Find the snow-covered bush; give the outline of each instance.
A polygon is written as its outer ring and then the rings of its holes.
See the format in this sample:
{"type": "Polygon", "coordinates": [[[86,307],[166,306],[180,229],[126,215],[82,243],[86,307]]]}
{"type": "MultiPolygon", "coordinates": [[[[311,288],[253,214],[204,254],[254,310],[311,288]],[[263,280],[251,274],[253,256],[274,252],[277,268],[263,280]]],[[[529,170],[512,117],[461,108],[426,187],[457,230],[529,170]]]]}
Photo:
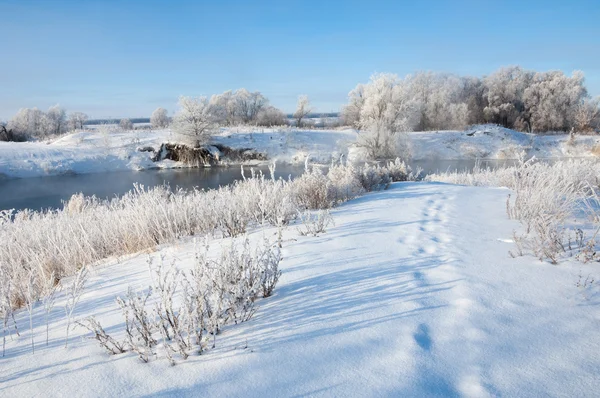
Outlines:
{"type": "Polygon", "coordinates": [[[283,126],[287,124],[287,119],[285,114],[280,110],[272,106],[268,106],[263,109],[261,109],[257,115],[256,122],[257,125],[270,127],[275,126],[283,126]]]}
{"type": "Polygon", "coordinates": [[[111,336],[107,334],[95,317],[91,316],[77,323],[78,325],[83,327],[94,334],[93,339],[97,340],[101,346],[111,354],[118,354],[126,352],[126,348],[123,342],[118,341],[111,336]]]}
{"type": "Polygon", "coordinates": [[[328,209],[315,211],[306,210],[303,212],[299,213],[299,217],[300,223],[297,228],[298,232],[303,236],[309,236],[307,235],[317,236],[321,233],[325,233],[327,227],[333,223],[333,219],[328,209]]]}
{"type": "Polygon", "coordinates": [[[197,251],[195,264],[188,273],[180,271],[174,261],[165,267],[163,256],[156,267],[150,259],[149,264],[153,286],[140,292],[129,288],[125,298],[116,298],[125,321],[124,342],[107,334],[95,317],[89,317],[78,324],[93,333],[93,337],[110,355],[131,351],[136,352],[143,362],[148,362],[154,357],[160,357],[162,353],[173,366],[176,362],[172,354],[177,354],[185,361],[193,349],[200,354],[207,348],[210,336],[215,347],[216,337],[224,326],[249,320],[256,311],[255,302],[260,297],[269,297],[273,292],[281,274],[279,267],[281,255],[278,245],[270,242],[265,238],[253,247],[248,239],[235,241],[223,248],[219,256],[209,256],[208,240],[201,251],[197,251]]]}
{"type": "Polygon", "coordinates": [[[525,234],[523,240],[540,260],[547,259],[553,263],[557,263],[557,254],[565,251],[564,240],[565,221],[572,215],[579,200],[583,199],[585,186],[576,179],[565,179],[561,173],[553,173],[549,167],[524,161],[515,172],[513,189],[515,193],[514,201],[508,201],[507,208],[510,217],[521,221],[525,227],[525,234]]]}
{"type": "Polygon", "coordinates": [[[129,130],[133,130],[133,124],[131,120],[126,118],[122,119],[121,119],[119,123],[119,127],[123,130],[127,131],[129,130]]]}
{"type": "Polygon", "coordinates": [[[364,189],[368,192],[384,189],[388,188],[392,181],[389,174],[386,169],[378,165],[365,165],[357,174],[359,182],[364,189]]]}
{"type": "Polygon", "coordinates": [[[295,192],[294,192],[300,206],[307,209],[325,209],[331,207],[331,200],[329,196],[329,191],[328,187],[329,181],[326,175],[317,167],[307,168],[306,172],[296,179],[294,184],[295,192]]]}
{"type": "Polygon", "coordinates": [[[125,324],[126,340],[131,350],[137,353],[140,359],[145,362],[149,362],[150,358],[154,355],[154,346],[158,343],[153,335],[157,329],[157,327],[146,307],[147,302],[152,293],[152,289],[149,288],[144,291],[136,291],[130,287],[125,298],[117,297],[117,302],[122,311],[122,314],[125,320],[125,324]]]}
{"type": "Polygon", "coordinates": [[[357,177],[357,168],[351,165],[333,164],[329,169],[327,176],[329,181],[328,190],[328,196],[331,202],[335,204],[344,202],[356,197],[365,192],[365,191],[357,177]]]}
{"type": "Polygon", "coordinates": [[[298,204],[297,196],[294,192],[294,188],[297,184],[297,181],[292,182],[274,178],[274,165],[270,167],[271,175],[268,179],[262,172],[256,173],[251,168],[250,173],[250,178],[246,178],[246,173],[242,167],[242,175],[245,183],[233,185],[240,190],[247,191],[245,204],[253,221],[260,225],[269,224],[275,226],[283,226],[288,224],[296,215],[298,204]]]}

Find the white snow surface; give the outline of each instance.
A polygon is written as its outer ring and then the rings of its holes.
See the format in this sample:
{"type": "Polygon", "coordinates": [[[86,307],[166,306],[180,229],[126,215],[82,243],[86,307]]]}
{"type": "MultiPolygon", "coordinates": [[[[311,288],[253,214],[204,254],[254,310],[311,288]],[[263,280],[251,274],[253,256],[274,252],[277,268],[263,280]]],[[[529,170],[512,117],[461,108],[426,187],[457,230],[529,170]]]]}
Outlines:
{"type": "MultiPolygon", "coordinates": [[[[83,173],[160,168],[188,167],[184,164],[167,160],[155,163],[150,160],[152,154],[148,152],[138,152],[138,148],[150,146],[157,150],[162,142],[177,142],[177,137],[169,130],[147,130],[123,131],[115,128],[108,135],[97,129],[73,133],[52,141],[17,143],[0,142],[0,177],[30,177],[71,173],[83,173]]],[[[600,139],[596,136],[578,136],[571,142],[568,134],[552,135],[537,135],[521,133],[493,125],[480,125],[464,131],[418,132],[409,134],[414,160],[495,159],[516,159],[521,152],[539,158],[586,157],[600,155],[600,139]]],[[[356,141],[357,131],[350,129],[326,130],[304,130],[291,127],[265,128],[242,126],[221,129],[211,140],[211,144],[222,144],[236,149],[246,148],[267,154],[269,163],[275,161],[290,164],[303,164],[308,156],[313,163],[329,164],[350,153],[350,159],[362,161],[361,153],[351,146],[356,141]]]]}
{"type": "Polygon", "coordinates": [[[569,134],[531,134],[519,132],[494,125],[478,125],[464,131],[415,132],[410,134],[415,159],[441,159],[445,160],[460,159],[517,159],[521,153],[529,157],[545,158],[590,157],[600,155],[600,137],[596,135],[577,135],[571,141],[569,134]]]}
{"type": "MultiPolygon", "coordinates": [[[[258,300],[259,310],[250,321],[226,328],[217,340],[217,347],[171,367],[164,358],[144,364],[132,353],[109,356],[79,328],[74,331],[67,350],[64,346],[64,296],[59,296],[51,317],[50,345],[46,348],[43,308],[35,308],[34,331],[36,354],[31,353],[26,310],[17,314],[22,337],[7,344],[7,357],[0,359],[0,395],[5,397],[46,396],[213,396],[217,397],[378,396],[517,396],[521,397],[550,396],[578,397],[597,396],[600,386],[600,296],[597,285],[584,289],[575,286],[579,274],[597,274],[597,267],[570,260],[554,266],[529,257],[511,258],[507,252],[514,247],[506,241],[520,225],[505,216],[506,189],[455,186],[437,183],[395,183],[386,191],[369,194],[340,206],[332,212],[336,224],[318,237],[302,237],[291,227],[285,231],[281,279],[272,297],[258,300]]],[[[74,316],[79,318],[95,314],[108,332],[122,338],[123,322],[114,297],[125,294],[128,286],[143,287],[150,283],[145,253],[96,266],[74,316]]],[[[183,269],[193,264],[194,244],[187,239],[175,245],[160,248],[149,256],[175,258],[183,269]]],[[[274,229],[250,233],[250,239],[274,235],[274,229]]],[[[225,241],[213,241],[214,250],[225,241]]]]}
{"type": "MultiPolygon", "coordinates": [[[[53,141],[16,143],[12,142],[0,142],[0,178],[15,177],[19,178],[74,173],[78,174],[99,172],[161,168],[188,167],[184,164],[167,160],[155,163],[151,161],[152,152],[139,152],[138,148],[150,146],[157,150],[162,143],[179,141],[170,130],[126,131],[116,130],[106,134],[96,129],[69,134],[53,141]]],[[[278,128],[264,129],[253,127],[224,128],[210,140],[212,144],[221,144],[234,148],[249,148],[268,155],[268,162],[276,161],[293,164],[303,164],[308,155],[312,162],[329,164],[333,159],[337,160],[346,149],[349,143],[355,140],[356,133],[351,130],[299,130],[291,128],[278,128]]]]}

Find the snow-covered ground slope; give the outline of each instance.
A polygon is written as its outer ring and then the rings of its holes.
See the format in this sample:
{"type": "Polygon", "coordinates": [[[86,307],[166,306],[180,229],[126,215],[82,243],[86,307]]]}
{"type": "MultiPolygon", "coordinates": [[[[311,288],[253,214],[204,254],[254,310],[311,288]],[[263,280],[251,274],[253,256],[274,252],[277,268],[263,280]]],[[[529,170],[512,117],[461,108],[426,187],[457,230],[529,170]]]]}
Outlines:
{"type": "MultiPolygon", "coordinates": [[[[0,143],[0,177],[29,177],[70,173],[85,173],[156,168],[187,167],[183,164],[167,160],[155,163],[151,161],[152,152],[139,152],[138,148],[150,146],[158,150],[161,143],[178,141],[170,130],[143,131],[138,130],[126,132],[117,130],[107,134],[95,129],[90,131],[73,133],[51,142],[0,143]]],[[[221,144],[234,148],[249,148],[268,155],[270,161],[275,160],[286,163],[302,164],[309,155],[312,161],[329,164],[332,159],[338,159],[350,143],[355,140],[356,133],[350,130],[345,131],[299,130],[288,128],[263,129],[242,127],[238,128],[224,129],[212,138],[211,143],[221,144]]]]}
{"type": "MultiPolygon", "coordinates": [[[[155,163],[150,160],[151,152],[138,152],[138,148],[149,146],[158,149],[161,143],[178,141],[170,130],[145,131],[140,130],[125,132],[118,130],[105,134],[100,128],[89,131],[73,133],[51,142],[6,143],[0,141],[0,177],[27,177],[73,173],[83,173],[154,168],[186,167],[185,165],[167,160],[155,163]]],[[[516,159],[521,152],[541,158],[576,157],[597,156],[600,152],[600,139],[595,136],[577,136],[572,142],[567,134],[545,136],[522,133],[492,125],[482,125],[466,131],[419,132],[410,134],[414,160],[490,159],[516,159]]],[[[299,130],[291,127],[279,128],[234,127],[221,129],[212,139],[212,143],[225,145],[236,149],[248,148],[267,155],[268,159],[291,164],[302,164],[308,155],[312,162],[328,164],[349,152],[349,146],[356,141],[357,132],[351,129],[333,130],[299,130]]]]}
{"type": "Polygon", "coordinates": [[[86,173],[112,171],[145,169],[153,166],[149,153],[136,151],[138,147],[151,146],[158,148],[161,142],[168,139],[169,135],[166,131],[148,132],[112,132],[108,134],[104,134],[98,131],[83,131],[64,136],[54,141],[46,142],[25,142],[21,143],[7,142],[0,142],[0,176],[15,177],[30,177],[71,173],[86,173]]]}
{"type": "MultiPolygon", "coordinates": [[[[464,187],[433,183],[395,183],[389,190],[370,194],[347,203],[332,211],[336,225],[318,237],[302,237],[291,227],[285,232],[283,274],[273,297],[258,300],[259,310],[250,321],[223,330],[215,348],[171,367],[164,358],[144,364],[132,353],[110,357],[93,342],[84,340],[81,328],[73,332],[68,349],[64,349],[64,297],[59,297],[50,319],[50,345],[46,348],[43,308],[36,308],[34,331],[36,354],[31,354],[26,311],[19,314],[22,337],[7,344],[7,357],[0,359],[0,395],[5,396],[228,396],[258,397],[277,396],[566,396],[596,396],[600,388],[600,295],[596,284],[584,289],[575,286],[581,274],[598,276],[597,267],[570,261],[554,266],[528,257],[512,258],[507,254],[514,246],[507,241],[519,224],[507,219],[505,212],[506,189],[464,187]]],[[[122,337],[123,322],[114,298],[125,293],[128,286],[138,287],[150,284],[145,254],[96,268],[74,316],[96,315],[107,331],[122,337]]],[[[182,268],[191,266],[194,251],[192,243],[183,242],[151,254],[177,260],[182,268]]],[[[269,230],[255,233],[251,238],[274,234],[269,230]]]]}
{"type": "Polygon", "coordinates": [[[571,141],[568,134],[544,135],[522,133],[494,125],[479,125],[465,131],[416,132],[410,134],[413,150],[413,159],[441,159],[445,160],[454,159],[517,159],[522,152],[528,157],[535,156],[539,158],[587,157],[600,155],[600,136],[582,136],[578,135],[571,141]]]}
{"type": "Polygon", "coordinates": [[[212,142],[235,148],[251,148],[268,155],[269,159],[292,164],[303,163],[308,155],[312,162],[330,164],[332,160],[338,160],[340,155],[347,152],[348,145],[356,141],[356,132],[352,130],[298,130],[294,128],[267,128],[245,127],[235,127],[224,129],[212,139],[212,142]]]}

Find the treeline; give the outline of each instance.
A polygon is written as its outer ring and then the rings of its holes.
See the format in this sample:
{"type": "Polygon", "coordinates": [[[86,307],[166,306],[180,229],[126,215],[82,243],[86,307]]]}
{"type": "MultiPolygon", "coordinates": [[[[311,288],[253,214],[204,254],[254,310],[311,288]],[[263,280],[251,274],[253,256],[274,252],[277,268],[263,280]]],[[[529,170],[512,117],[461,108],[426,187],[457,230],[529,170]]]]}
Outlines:
{"type": "MultiPolygon", "coordinates": [[[[173,117],[169,117],[166,109],[159,107],[152,114],[149,120],[153,128],[167,128],[174,122],[174,127],[188,134],[201,135],[205,131],[213,131],[216,126],[248,125],[265,126],[264,127],[290,125],[287,115],[277,108],[270,105],[268,98],[259,92],[250,92],[243,88],[235,91],[231,90],[209,97],[181,97],[179,103],[179,109],[173,117]]],[[[0,141],[23,141],[31,139],[41,139],[71,131],[84,129],[85,125],[92,124],[87,115],[81,112],[74,112],[67,115],[64,109],[57,105],[45,112],[35,108],[23,108],[6,123],[0,123],[0,141]]],[[[292,116],[296,126],[307,126],[306,119],[314,112],[306,95],[299,96],[296,110],[292,116]]],[[[130,130],[134,128],[133,123],[148,122],[148,119],[112,119],[101,120],[102,123],[117,124],[124,130],[130,130]]]]}
{"type": "Polygon", "coordinates": [[[537,72],[515,66],[502,68],[485,77],[464,77],[446,73],[420,72],[401,78],[393,74],[374,74],[368,83],[359,85],[348,94],[349,101],[342,111],[343,123],[365,130],[372,129],[374,125],[396,131],[419,131],[453,129],[462,129],[472,124],[493,123],[509,128],[529,132],[568,131],[589,132],[600,128],[599,100],[590,98],[585,87],[583,73],[578,71],[569,76],[560,71],[537,72]]]}
{"type": "MultiPolygon", "coordinates": [[[[110,118],[108,119],[93,119],[87,120],[84,124],[85,126],[94,125],[115,124],[119,124],[123,119],[110,118]]],[[[147,118],[132,118],[126,119],[130,121],[132,122],[130,123],[137,124],[146,123],[150,123],[150,118],[146,117],[147,118]]]]}
{"type": "Polygon", "coordinates": [[[74,112],[67,114],[66,110],[58,105],[51,107],[45,112],[36,108],[23,108],[18,111],[16,115],[11,118],[7,124],[0,123],[0,141],[25,141],[32,138],[43,138],[64,133],[64,132],[83,128],[88,119],[88,115],[81,112],[74,112]]]}
{"type": "MultiPolygon", "coordinates": [[[[600,117],[599,98],[592,99],[586,90],[583,73],[576,71],[570,77],[559,71],[537,72],[514,66],[502,68],[485,77],[465,77],[446,73],[420,72],[401,78],[393,74],[374,74],[368,83],[358,85],[348,95],[349,100],[341,112],[341,123],[375,134],[375,146],[393,136],[395,132],[461,129],[474,124],[493,123],[521,131],[542,133],[552,131],[594,132],[600,130],[600,117]]],[[[173,121],[178,130],[187,135],[200,136],[217,126],[241,125],[276,126],[290,124],[289,116],[270,104],[268,98],[258,91],[254,93],[242,88],[207,97],[181,97],[178,112],[171,119],[164,108],[157,108],[150,119],[153,128],[166,128],[173,121]]],[[[44,112],[36,108],[23,108],[6,124],[0,123],[0,140],[21,141],[33,138],[42,138],[84,128],[89,116],[81,112],[68,113],[57,104],[44,112]]],[[[310,125],[306,120],[315,113],[306,95],[300,95],[296,109],[292,116],[292,124],[300,127],[310,125]]],[[[125,130],[132,129],[137,120],[121,119],[118,124],[125,130]]]]}

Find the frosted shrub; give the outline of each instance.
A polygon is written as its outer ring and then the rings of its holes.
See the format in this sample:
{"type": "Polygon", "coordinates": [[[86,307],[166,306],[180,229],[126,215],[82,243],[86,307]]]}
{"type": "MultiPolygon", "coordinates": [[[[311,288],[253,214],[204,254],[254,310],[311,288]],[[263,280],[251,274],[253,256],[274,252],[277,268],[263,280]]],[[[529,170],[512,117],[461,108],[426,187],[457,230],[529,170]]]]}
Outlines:
{"type": "Polygon", "coordinates": [[[282,259],[280,248],[280,246],[276,246],[272,244],[265,238],[262,243],[262,245],[257,248],[255,256],[258,263],[258,267],[260,271],[261,289],[262,296],[265,298],[271,296],[282,272],[279,269],[279,264],[282,259]]]}
{"type": "Polygon", "coordinates": [[[144,362],[148,362],[154,353],[153,348],[157,343],[153,336],[156,326],[146,309],[146,303],[148,299],[152,294],[152,290],[150,287],[145,293],[133,291],[130,287],[125,298],[117,298],[117,302],[121,308],[125,323],[126,339],[131,349],[138,354],[139,358],[144,362]]]}
{"type": "Polygon", "coordinates": [[[411,173],[412,171],[410,167],[406,165],[406,163],[399,158],[397,158],[393,161],[390,161],[385,167],[390,178],[393,182],[400,181],[406,181],[414,179],[411,173]]]}
{"type": "Polygon", "coordinates": [[[102,200],[77,194],[64,203],[64,209],[40,211],[1,211],[0,217],[0,271],[10,283],[9,295],[12,307],[21,307],[25,302],[24,290],[14,287],[25,286],[30,271],[35,272],[34,298],[46,295],[50,285],[45,282],[51,279],[57,284],[65,277],[76,274],[81,268],[108,257],[137,252],[157,245],[171,242],[182,237],[208,235],[217,237],[238,236],[257,226],[271,225],[277,227],[279,231],[298,216],[298,212],[307,209],[326,209],[355,197],[366,191],[386,187],[392,181],[410,178],[405,175],[405,166],[398,161],[385,166],[370,166],[360,167],[333,165],[326,175],[318,169],[314,168],[295,180],[275,179],[251,172],[244,180],[216,190],[171,191],[165,186],[147,188],[139,184],[121,198],[102,200]]]}
{"type": "Polygon", "coordinates": [[[251,168],[251,178],[246,179],[244,170],[242,166],[242,174],[245,183],[236,185],[241,190],[245,190],[246,194],[244,196],[253,221],[260,225],[268,224],[276,226],[280,226],[287,225],[296,215],[296,210],[299,205],[293,189],[297,182],[292,182],[281,179],[277,180],[274,177],[274,165],[270,167],[271,175],[270,179],[266,178],[260,171],[257,175],[251,168]]]}
{"type": "Polygon", "coordinates": [[[382,168],[378,165],[373,166],[371,165],[365,165],[357,174],[358,179],[363,188],[368,192],[374,191],[376,190],[387,189],[392,181],[389,175],[386,170],[382,168]]]}
{"type": "Polygon", "coordinates": [[[188,358],[190,351],[194,349],[201,354],[207,346],[205,332],[212,336],[214,348],[217,335],[225,325],[249,320],[256,311],[255,302],[259,297],[269,297],[273,292],[281,274],[279,267],[281,253],[278,246],[271,243],[266,238],[253,247],[247,239],[232,242],[215,258],[208,257],[208,243],[202,250],[197,252],[194,266],[187,274],[179,271],[174,262],[165,266],[163,257],[157,266],[153,266],[152,259],[148,262],[152,276],[153,286],[144,291],[135,291],[129,287],[126,297],[116,299],[125,320],[125,341],[121,342],[106,333],[94,316],[77,323],[93,333],[93,337],[110,355],[131,351],[136,352],[143,362],[149,362],[152,357],[160,355],[158,342],[162,340],[162,351],[172,366],[176,363],[173,354],[178,354],[184,360],[188,358]],[[153,311],[148,310],[153,305],[153,311]]]}
{"type": "Polygon", "coordinates": [[[335,204],[344,202],[354,198],[364,193],[365,191],[357,177],[357,170],[351,165],[346,166],[340,165],[332,165],[329,170],[327,176],[330,182],[328,189],[328,196],[333,203],[335,204]]]}
{"type": "Polygon", "coordinates": [[[324,175],[321,170],[313,166],[312,168],[296,179],[294,184],[295,192],[298,202],[303,208],[312,209],[323,209],[331,207],[331,202],[328,193],[328,188],[329,182],[327,176],[324,175]]]}
{"type": "Polygon", "coordinates": [[[116,340],[105,332],[100,323],[93,316],[85,319],[85,320],[78,322],[78,325],[83,327],[94,334],[93,339],[97,340],[101,346],[111,354],[118,354],[126,352],[126,347],[123,343],[116,340]]]}
{"type": "Polygon", "coordinates": [[[326,229],[329,225],[333,224],[333,219],[330,214],[329,210],[320,210],[313,212],[306,210],[306,211],[299,213],[300,224],[297,229],[301,236],[305,236],[309,235],[314,236],[318,236],[319,233],[325,233],[326,229]]]}

